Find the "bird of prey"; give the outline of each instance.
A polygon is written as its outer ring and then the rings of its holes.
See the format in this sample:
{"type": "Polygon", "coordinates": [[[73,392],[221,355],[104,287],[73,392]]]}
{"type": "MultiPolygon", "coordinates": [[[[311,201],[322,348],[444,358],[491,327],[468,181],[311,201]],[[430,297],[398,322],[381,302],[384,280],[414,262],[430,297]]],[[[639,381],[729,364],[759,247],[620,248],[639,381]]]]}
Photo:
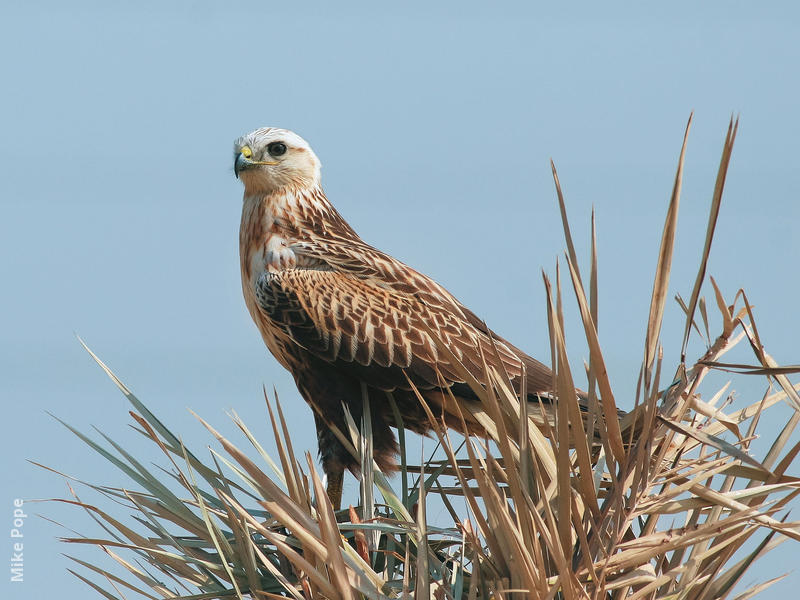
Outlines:
{"type": "MultiPolygon", "coordinates": [[[[357,471],[360,465],[331,430],[332,425],[347,432],[343,404],[348,407],[357,424],[361,422],[364,389],[368,395],[372,421],[374,457],[381,470],[393,469],[398,448],[391,428],[396,420],[386,393],[391,391],[406,428],[423,433],[430,429],[429,420],[415,393],[414,386],[431,406],[443,413],[448,425],[462,430],[460,411],[452,405],[453,397],[460,407],[475,405],[479,398],[467,383],[463,369],[482,382],[485,362],[507,375],[518,393],[523,389],[534,399],[546,401],[553,384],[551,370],[487,328],[484,322],[435,281],[363,241],[328,200],[321,186],[319,160],[305,139],[286,129],[261,128],[236,140],[234,148],[234,171],[245,187],[240,234],[241,277],[246,305],[272,355],[291,373],[302,396],[314,409],[320,458],[328,481],[328,493],[336,509],[340,508],[343,471],[357,471]]],[[[480,433],[480,427],[467,419],[467,433],[480,433]]]]}

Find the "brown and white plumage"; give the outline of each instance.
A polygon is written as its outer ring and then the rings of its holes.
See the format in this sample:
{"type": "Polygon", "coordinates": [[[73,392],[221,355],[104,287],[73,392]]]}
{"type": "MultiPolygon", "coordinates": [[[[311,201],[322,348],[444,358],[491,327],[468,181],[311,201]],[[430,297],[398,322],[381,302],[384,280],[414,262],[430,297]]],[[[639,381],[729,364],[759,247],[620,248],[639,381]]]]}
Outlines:
{"type": "MultiPolygon", "coordinates": [[[[519,391],[523,372],[526,390],[533,397],[545,396],[552,386],[551,370],[489,330],[481,320],[435,281],[364,242],[329,202],[320,186],[320,163],[308,144],[297,135],[284,129],[262,128],[240,138],[235,144],[235,171],[245,185],[240,235],[241,274],[246,304],[270,351],[293,375],[301,394],[315,409],[319,448],[323,466],[332,487],[340,486],[343,469],[357,469],[357,463],[330,431],[329,422],[346,431],[342,403],[347,405],[358,423],[362,410],[362,383],[369,390],[374,436],[375,459],[382,468],[392,468],[397,447],[391,428],[395,421],[385,392],[392,392],[407,426],[421,432],[429,429],[428,420],[409,384],[409,379],[434,407],[445,405],[443,388],[449,388],[458,401],[475,402],[477,398],[448,356],[438,351],[435,335],[475,377],[482,380],[483,360],[506,373],[519,391]]],[[[450,410],[449,419],[453,426],[460,422],[450,410]]],[[[341,487],[331,493],[336,504],[341,487]]]]}

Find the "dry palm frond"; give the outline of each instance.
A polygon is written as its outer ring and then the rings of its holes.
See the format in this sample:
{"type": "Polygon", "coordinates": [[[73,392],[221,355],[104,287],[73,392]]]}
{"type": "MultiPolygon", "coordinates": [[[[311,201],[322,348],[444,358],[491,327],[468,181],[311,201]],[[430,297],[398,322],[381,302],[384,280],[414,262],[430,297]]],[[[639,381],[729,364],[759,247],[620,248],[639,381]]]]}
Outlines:
{"type": "MultiPolygon", "coordinates": [[[[334,513],[311,457],[297,461],[279,402],[266,401],[279,456],[274,461],[238,416],[233,419],[252,448],[251,456],[201,420],[222,448],[205,463],[189,450],[96,358],[131,402],[137,431],[157,445],[169,468],[155,473],[107,436],[102,443],[69,429],[133,480],[137,490],[86,483],[92,490],[134,511],[136,524],[126,524],[104,509],[77,498],[62,500],[84,508],[106,532],[102,538],[69,537],[66,541],[100,546],[123,571],[122,577],[103,567],[73,558],[84,570],[76,575],[107,598],[123,598],[131,590],[146,598],[400,598],[413,593],[417,598],[713,599],[730,597],[748,567],[785,540],[800,540],[800,523],[788,521],[786,507],[800,492],[800,479],[789,474],[800,445],[788,446],[800,418],[800,397],[786,375],[800,369],[780,366],[764,351],[746,294],[739,292],[729,303],[711,278],[721,328],[717,339],[710,339],[713,316],[701,292],[737,125],[732,120],[724,145],[698,274],[688,302],[678,299],[686,317],[681,361],[672,377],[665,377],[659,338],[666,303],[689,126],[686,131],[660,246],[634,410],[618,421],[615,395],[606,370],[597,329],[597,254],[592,220],[592,256],[588,299],[567,222],[563,193],[552,165],[567,240],[566,271],[576,298],[589,348],[587,411],[580,409],[567,357],[560,272],[554,283],[544,277],[557,406],[553,423],[527,418],[540,409],[513,392],[505,374],[485,366],[483,381],[471,381],[482,401],[480,419],[490,437],[456,443],[438,415],[425,406],[444,456],[410,464],[404,426],[396,410],[401,452],[400,493],[373,461],[367,402],[361,429],[349,418],[348,431],[335,432],[361,463],[361,507],[334,513]],[[700,386],[714,369],[765,376],[780,389],[735,410],[719,403],[728,385],[700,400],[700,386]],[[792,416],[761,459],[750,453],[760,416],[783,400],[793,409],[792,416]],[[722,357],[746,337],[756,358],[754,365],[723,362],[722,357]],[[704,332],[709,345],[694,364],[685,363],[691,331],[704,332]],[[429,503],[437,501],[452,520],[448,527],[428,521],[429,503]],[[94,573],[106,581],[102,586],[88,577],[94,573]]],[[[738,598],[751,598],[776,580],[742,590],[738,598]]]]}

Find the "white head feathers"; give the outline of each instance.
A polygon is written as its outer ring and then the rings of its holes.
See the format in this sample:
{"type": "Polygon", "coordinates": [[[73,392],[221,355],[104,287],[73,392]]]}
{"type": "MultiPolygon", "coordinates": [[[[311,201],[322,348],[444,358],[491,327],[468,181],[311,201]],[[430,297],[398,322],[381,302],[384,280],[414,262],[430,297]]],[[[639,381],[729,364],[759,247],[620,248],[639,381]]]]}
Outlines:
{"type": "Polygon", "coordinates": [[[287,186],[302,189],[319,187],[321,163],[307,142],[292,131],[268,127],[258,129],[237,139],[234,145],[234,170],[236,175],[241,178],[245,188],[245,195],[268,193],[287,186]]]}

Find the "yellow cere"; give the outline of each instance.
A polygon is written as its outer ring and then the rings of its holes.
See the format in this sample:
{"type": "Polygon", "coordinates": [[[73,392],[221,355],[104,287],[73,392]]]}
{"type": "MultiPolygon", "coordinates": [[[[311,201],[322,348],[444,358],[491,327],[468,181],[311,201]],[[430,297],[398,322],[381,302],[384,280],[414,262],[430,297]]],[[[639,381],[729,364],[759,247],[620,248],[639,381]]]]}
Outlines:
{"type": "Polygon", "coordinates": [[[252,156],[252,151],[249,146],[243,146],[240,151],[240,152],[245,158],[250,159],[252,156]]]}

